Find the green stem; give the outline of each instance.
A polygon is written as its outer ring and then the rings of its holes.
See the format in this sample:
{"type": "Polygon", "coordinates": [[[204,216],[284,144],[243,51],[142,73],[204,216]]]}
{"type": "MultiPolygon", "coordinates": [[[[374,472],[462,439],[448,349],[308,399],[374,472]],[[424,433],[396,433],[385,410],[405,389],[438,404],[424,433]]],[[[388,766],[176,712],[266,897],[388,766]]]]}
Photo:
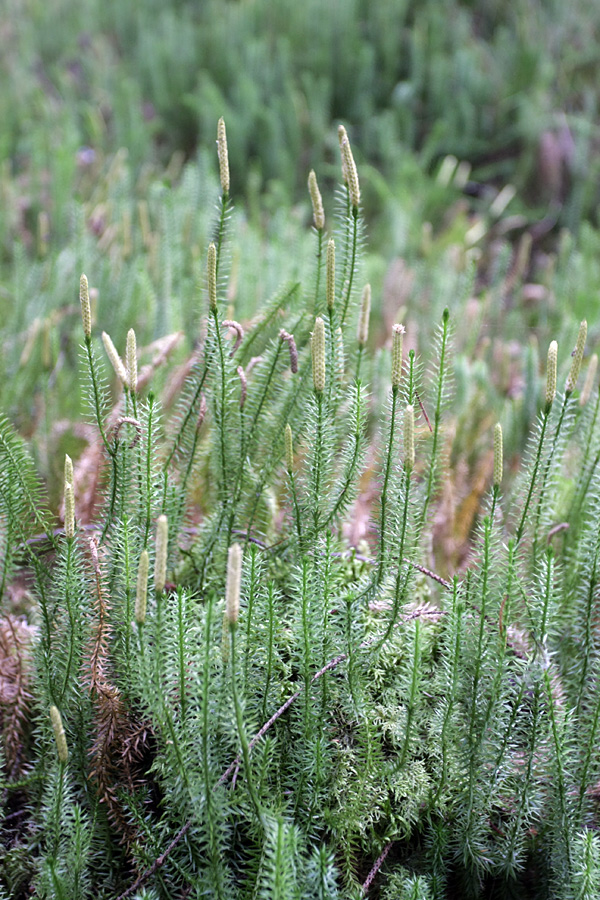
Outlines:
{"type": "Polygon", "coordinates": [[[226,393],[225,370],[225,359],[220,331],[217,311],[213,310],[213,318],[217,339],[218,350],[220,363],[221,389],[221,407],[219,419],[217,425],[220,435],[221,465],[221,475],[222,479],[221,490],[221,494],[224,502],[226,502],[226,490],[227,468],[225,444],[226,393]]]}
{"type": "Polygon", "coordinates": [[[202,771],[204,779],[204,797],[206,805],[206,817],[211,838],[211,853],[213,866],[216,874],[220,868],[219,861],[221,856],[216,850],[214,844],[215,822],[214,823],[213,794],[215,786],[211,778],[210,710],[211,658],[212,641],[211,636],[214,599],[212,593],[208,599],[205,614],[204,643],[201,704],[202,724],[201,736],[202,748],[202,771]]]}
{"type": "MultiPolygon", "coordinates": [[[[273,439],[273,446],[277,447],[281,445],[285,424],[290,421],[293,410],[301,393],[311,365],[310,358],[307,358],[300,369],[294,390],[286,405],[280,412],[280,425],[273,439]]],[[[272,461],[274,454],[271,454],[268,461],[263,467],[254,496],[253,504],[248,517],[247,532],[248,536],[246,544],[250,536],[264,486],[267,480],[269,473],[269,465],[272,465],[272,461]]]]}
{"type": "Polygon", "coordinates": [[[380,584],[383,578],[386,560],[385,549],[386,538],[388,485],[393,466],[393,452],[395,436],[395,426],[396,410],[398,398],[398,386],[394,385],[392,389],[392,405],[390,421],[389,435],[383,486],[382,490],[381,499],[380,535],[379,558],[379,563],[376,583],[380,584]]]}
{"type": "Polygon", "coordinates": [[[67,554],[65,572],[65,599],[68,613],[70,634],[69,635],[69,646],[67,663],[62,690],[60,696],[60,704],[61,706],[66,692],[70,676],[74,651],[75,629],[75,623],[74,612],[72,607],[71,586],[71,579],[72,573],[71,569],[74,538],[67,538],[67,554]]]}
{"type": "Polygon", "coordinates": [[[354,478],[359,457],[361,433],[361,384],[357,381],[356,388],[356,411],[355,415],[356,425],[353,436],[353,455],[346,474],[343,485],[331,511],[328,515],[324,523],[325,528],[329,526],[334,519],[350,488],[354,478]]]}
{"type": "Polygon", "coordinates": [[[240,463],[231,497],[231,507],[228,520],[226,547],[230,545],[237,505],[241,496],[243,487],[245,470],[245,461],[249,452],[249,445],[273,380],[282,346],[281,340],[277,346],[264,388],[250,425],[246,432],[246,439],[242,429],[242,438],[240,446],[240,463]]]}
{"type": "Polygon", "coordinates": [[[400,768],[403,768],[410,745],[410,734],[416,706],[420,676],[421,649],[420,640],[420,622],[418,618],[415,621],[414,648],[410,692],[407,707],[407,715],[404,741],[400,761],[400,768]]]}
{"type": "Polygon", "coordinates": [[[451,623],[453,630],[453,639],[451,651],[451,665],[449,682],[445,696],[445,711],[440,736],[440,743],[442,755],[442,771],[433,801],[432,806],[435,806],[441,794],[446,782],[448,769],[448,731],[452,714],[454,710],[454,702],[457,689],[462,639],[462,620],[463,608],[459,601],[458,584],[458,578],[454,575],[453,584],[453,589],[451,623]]]}
{"type": "MultiPolygon", "coordinates": [[[[267,378],[264,384],[264,388],[247,432],[247,441],[249,442],[253,434],[264,405],[275,374],[276,368],[282,348],[282,342],[279,340],[267,378]]],[[[247,453],[248,445],[242,447],[242,458],[247,453]]],[[[242,476],[238,475],[238,482],[242,476]]]]}
{"type": "Polygon", "coordinates": [[[585,471],[591,450],[593,439],[595,432],[598,415],[600,408],[600,389],[596,393],[596,401],[590,424],[588,430],[584,455],[581,466],[581,472],[585,471]]]}
{"type": "Polygon", "coordinates": [[[251,560],[250,577],[250,582],[246,615],[246,632],[244,670],[244,685],[247,686],[248,682],[249,656],[250,654],[250,638],[254,601],[256,592],[257,576],[257,562],[256,558],[257,550],[255,544],[251,544],[250,551],[251,560]]]}
{"type": "Polygon", "coordinates": [[[473,752],[477,705],[477,699],[480,677],[481,679],[485,636],[486,632],[486,624],[488,589],[491,523],[490,520],[487,516],[484,522],[484,551],[482,565],[482,578],[480,616],[477,649],[475,657],[475,670],[473,678],[472,698],[469,728],[469,746],[473,752]]]}
{"type": "Polygon", "coordinates": [[[515,545],[517,546],[522,538],[536,480],[541,458],[543,445],[550,412],[550,407],[546,407],[542,414],[542,423],[535,460],[534,468],[521,518],[515,534],[515,545]]]}
{"type": "Polygon", "coordinates": [[[148,409],[147,444],[146,463],[146,484],[145,488],[146,494],[146,512],[143,544],[143,548],[146,549],[151,525],[152,477],[152,431],[153,425],[154,399],[153,394],[150,394],[148,400],[148,409]]]}
{"type": "MultiPolygon", "coordinates": [[[[206,359],[202,373],[192,399],[190,403],[173,442],[172,448],[165,461],[163,468],[165,483],[165,495],[166,493],[166,481],[168,468],[174,456],[178,449],[188,424],[202,391],[208,372],[209,360],[206,359]]],[[[163,513],[164,511],[164,498],[163,500],[163,513]]]]}
{"type": "Polygon", "coordinates": [[[57,788],[54,810],[54,840],[53,855],[56,860],[59,848],[61,825],[61,809],[63,800],[64,786],[64,780],[66,773],[67,762],[59,761],[59,766],[58,789],[57,788]]]}
{"type": "Polygon", "coordinates": [[[187,707],[185,678],[186,670],[185,637],[186,625],[184,620],[183,599],[183,592],[181,588],[177,589],[177,597],[178,609],[177,607],[178,623],[177,648],[178,652],[179,686],[181,712],[182,722],[186,717],[187,707]]]}
{"type": "Polygon", "coordinates": [[[117,451],[118,443],[116,440],[111,456],[112,471],[111,476],[111,488],[109,506],[99,543],[102,544],[108,532],[113,520],[117,496],[118,476],[118,472],[117,451]]]}
{"type": "Polygon", "coordinates": [[[314,536],[318,535],[319,527],[319,514],[320,514],[322,466],[323,440],[323,426],[322,415],[323,397],[321,391],[315,391],[315,398],[317,406],[317,424],[315,448],[314,479],[314,496],[313,500],[314,504],[313,516],[314,520],[314,536]]]}
{"type": "Polygon", "coordinates": [[[268,615],[268,634],[267,657],[267,662],[262,710],[262,715],[263,721],[267,719],[268,696],[269,692],[273,665],[274,624],[274,607],[273,584],[269,582],[268,589],[268,602],[269,606],[268,615]]]}
{"type": "Polygon", "coordinates": [[[411,470],[405,468],[405,490],[402,514],[402,520],[400,540],[398,554],[398,564],[392,612],[388,626],[381,641],[381,646],[385,643],[392,633],[395,627],[401,602],[403,598],[408,581],[409,570],[403,579],[402,576],[404,557],[404,553],[408,524],[408,519],[411,479],[411,470]]]}
{"type": "Polygon", "coordinates": [[[128,681],[131,677],[132,670],[131,661],[131,623],[133,618],[132,597],[131,576],[129,537],[129,522],[123,522],[123,555],[124,577],[126,605],[125,622],[124,626],[125,648],[126,670],[128,681]]]}
{"type": "Polygon", "coordinates": [[[217,235],[216,248],[216,281],[218,285],[218,275],[221,258],[221,253],[225,232],[225,227],[229,198],[229,192],[221,194],[221,208],[217,235]]]}
{"type": "Polygon", "coordinates": [[[524,813],[528,805],[527,797],[532,779],[538,732],[540,699],[540,684],[536,683],[534,690],[532,716],[529,746],[527,756],[527,766],[524,781],[517,804],[516,816],[513,820],[509,845],[505,857],[508,864],[512,865],[511,861],[514,856],[516,844],[524,813]]]}
{"type": "Polygon", "coordinates": [[[340,272],[339,277],[341,285],[340,300],[342,300],[345,289],[350,258],[351,232],[352,227],[351,210],[349,192],[346,185],[344,186],[345,194],[345,210],[343,215],[344,231],[343,242],[344,240],[343,263],[340,272]]]}
{"type": "Polygon", "coordinates": [[[441,414],[445,379],[445,368],[449,330],[449,311],[446,307],[443,314],[442,335],[436,404],[434,416],[433,437],[429,469],[424,502],[421,514],[421,529],[424,524],[434,485],[437,468],[437,454],[440,431],[441,414]]]}
{"type": "Polygon", "coordinates": [[[415,365],[415,351],[411,349],[408,355],[409,362],[408,385],[408,403],[414,405],[414,399],[413,395],[414,393],[415,371],[414,373],[415,365]]]}
{"type": "Polygon", "coordinates": [[[236,644],[235,640],[236,634],[237,624],[231,622],[229,626],[230,631],[231,649],[231,680],[233,700],[239,739],[241,747],[244,767],[248,789],[258,819],[263,823],[263,818],[258,798],[256,794],[250,762],[250,751],[244,725],[241,704],[238,692],[236,672],[236,644]]]}
{"type": "Polygon", "coordinates": [[[581,716],[588,676],[588,669],[594,655],[594,638],[593,631],[596,605],[595,601],[598,588],[597,572],[598,560],[598,543],[595,550],[592,570],[590,575],[586,598],[585,617],[584,623],[585,635],[580,651],[582,660],[582,665],[579,680],[577,701],[575,715],[577,721],[581,721],[581,716]]]}
{"type": "Polygon", "coordinates": [[[567,793],[565,782],[564,739],[559,733],[558,723],[556,717],[555,699],[552,692],[552,686],[548,668],[544,672],[544,679],[547,695],[551,727],[556,759],[556,768],[557,788],[560,810],[561,829],[567,858],[568,878],[572,875],[573,868],[570,837],[571,833],[571,827],[570,818],[567,806],[567,793]]]}
{"type": "Polygon", "coordinates": [[[316,274],[316,279],[314,299],[313,307],[314,313],[316,317],[319,303],[320,280],[322,264],[322,251],[323,229],[316,229],[317,233],[316,274]]]}
{"type": "Polygon", "coordinates": [[[357,247],[358,223],[359,212],[357,208],[352,208],[352,246],[350,267],[348,279],[348,285],[345,298],[343,304],[342,314],[340,323],[343,328],[344,325],[352,289],[352,287],[355,271],[357,247]]]}
{"type": "Polygon", "coordinates": [[[305,736],[308,738],[310,717],[309,713],[310,707],[311,663],[311,651],[312,647],[309,617],[308,576],[308,561],[306,557],[302,558],[302,627],[304,643],[304,699],[305,715],[304,728],[305,736]]]}
{"type": "Polygon", "coordinates": [[[534,530],[533,535],[532,568],[534,568],[537,560],[538,536],[539,527],[549,472],[556,452],[559,436],[564,420],[570,394],[565,393],[561,409],[559,420],[553,438],[551,449],[545,462],[541,483],[540,493],[537,501],[534,530]]]}
{"type": "Polygon", "coordinates": [[[578,828],[584,826],[581,820],[584,801],[590,796],[589,787],[587,783],[589,770],[592,764],[592,760],[594,752],[598,748],[597,736],[600,723],[600,695],[598,695],[594,709],[594,713],[588,733],[586,741],[584,742],[585,752],[580,778],[579,793],[575,817],[575,823],[578,828]]]}
{"type": "Polygon", "coordinates": [[[482,729],[478,728],[480,736],[476,737],[475,733],[477,722],[477,705],[482,668],[484,664],[484,645],[485,641],[489,566],[491,523],[488,516],[484,521],[484,552],[482,564],[482,579],[479,629],[477,643],[477,648],[474,659],[475,663],[475,670],[473,675],[472,696],[469,718],[468,748],[469,760],[468,785],[468,817],[467,832],[470,833],[472,826],[473,811],[475,800],[475,784],[480,770],[477,764],[477,758],[482,736],[482,729]]]}
{"type": "Polygon", "coordinates": [[[364,347],[361,343],[358,348],[357,362],[356,375],[356,381],[360,381],[360,374],[362,358],[363,356],[364,347]]]}
{"type": "Polygon", "coordinates": [[[97,423],[102,440],[107,453],[112,457],[113,451],[107,439],[102,420],[102,416],[99,392],[98,381],[95,368],[95,363],[92,350],[91,336],[85,336],[85,344],[93,392],[96,418],[97,423]]]}
{"type": "Polygon", "coordinates": [[[300,510],[298,502],[297,493],[295,483],[295,478],[293,472],[288,472],[292,495],[292,500],[296,525],[296,528],[299,546],[302,546],[302,531],[300,510]]]}

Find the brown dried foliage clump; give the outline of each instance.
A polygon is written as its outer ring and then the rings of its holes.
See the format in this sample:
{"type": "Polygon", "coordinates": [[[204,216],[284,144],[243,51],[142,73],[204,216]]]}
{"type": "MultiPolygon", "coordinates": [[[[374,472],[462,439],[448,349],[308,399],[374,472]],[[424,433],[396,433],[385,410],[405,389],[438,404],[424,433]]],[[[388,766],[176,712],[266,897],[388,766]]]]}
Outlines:
{"type": "Polygon", "coordinates": [[[129,847],[138,837],[135,827],[125,813],[119,796],[120,792],[132,793],[144,780],[143,762],[151,747],[152,730],[144,724],[133,720],[118,688],[112,683],[109,659],[109,647],[111,628],[109,617],[110,607],[105,591],[96,542],[92,539],[89,543],[94,577],[96,621],[93,625],[88,667],[84,674],[84,679],[89,689],[95,708],[95,734],[90,750],[91,766],[90,777],[95,781],[101,802],[106,804],[109,820],[121,836],[121,841],[129,847]]]}
{"type": "Polygon", "coordinates": [[[30,659],[31,643],[34,629],[24,621],[8,614],[0,620],[0,729],[9,777],[16,777],[22,773],[25,763],[25,755],[24,750],[27,739],[28,724],[33,697],[30,691],[30,659]]]}

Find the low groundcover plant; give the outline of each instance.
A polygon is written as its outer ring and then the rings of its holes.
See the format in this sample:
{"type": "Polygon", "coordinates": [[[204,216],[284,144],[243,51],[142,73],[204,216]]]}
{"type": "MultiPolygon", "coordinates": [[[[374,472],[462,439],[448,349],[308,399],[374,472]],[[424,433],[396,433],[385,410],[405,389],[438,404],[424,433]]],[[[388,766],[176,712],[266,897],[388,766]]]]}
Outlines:
{"type": "Polygon", "coordinates": [[[63,527],[57,527],[26,447],[5,418],[0,423],[1,616],[0,621],[0,897],[80,897],[349,898],[544,897],[581,899],[599,897],[600,709],[597,598],[600,573],[600,396],[589,377],[578,394],[587,330],[582,322],[575,349],[549,344],[543,394],[521,472],[505,496],[502,424],[493,428],[493,480],[484,498],[467,567],[453,577],[437,575],[434,525],[449,459],[443,423],[451,398],[453,321],[446,309],[423,360],[399,321],[376,365],[385,373],[387,406],[381,422],[372,424],[368,387],[376,366],[369,345],[371,290],[359,276],[363,234],[359,177],[346,130],[339,130],[343,183],[337,194],[336,230],[330,237],[316,174],[309,173],[317,262],[305,283],[285,284],[247,328],[228,306],[230,185],[225,124],[217,127],[221,198],[198,301],[204,324],[202,340],[188,364],[177,411],[168,418],[152,388],[153,366],[139,370],[135,330],[129,331],[124,362],[107,333],[102,343],[123,393],[113,406],[93,322],[87,277],[81,276],[82,356],[92,414],[104,455],[102,500],[92,524],[78,522],[78,463],[65,458],[63,527]],[[369,486],[370,527],[360,548],[350,546],[345,528],[369,486]],[[15,583],[30,597],[24,612],[12,607],[15,583]]]}

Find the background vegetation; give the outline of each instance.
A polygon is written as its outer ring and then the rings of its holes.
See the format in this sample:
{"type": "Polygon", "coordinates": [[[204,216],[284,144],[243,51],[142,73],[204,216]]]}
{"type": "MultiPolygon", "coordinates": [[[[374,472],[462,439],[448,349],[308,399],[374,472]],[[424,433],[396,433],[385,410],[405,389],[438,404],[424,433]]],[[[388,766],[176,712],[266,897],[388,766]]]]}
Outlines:
{"type": "MultiPolygon", "coordinates": [[[[361,276],[373,289],[365,418],[367,444],[380,438],[388,410],[390,328],[400,320],[408,327],[405,346],[431,367],[437,360],[433,335],[447,306],[453,323],[452,394],[444,408],[444,487],[432,504],[426,561],[445,579],[477,564],[475,539],[492,476],[491,429],[498,418],[504,426],[505,471],[503,491],[518,500],[528,436],[541,406],[547,344],[558,339],[563,382],[581,318],[589,319],[585,367],[598,342],[598,285],[600,281],[598,83],[600,9],[581,0],[571,4],[386,0],[375,5],[353,0],[329,3],[256,0],[192,3],[6,0],[0,30],[0,306],[0,408],[26,442],[47,491],[51,513],[61,515],[64,452],[79,462],[78,519],[87,525],[98,508],[101,492],[95,477],[97,434],[83,414],[87,386],[80,374],[81,325],[77,289],[82,270],[90,277],[94,334],[106,329],[121,350],[133,324],[143,364],[168,358],[170,366],[158,365],[153,386],[168,417],[193,355],[204,339],[206,245],[215,233],[219,187],[214,143],[219,115],[227,120],[234,205],[223,310],[251,328],[298,281],[305,300],[312,290],[315,247],[306,177],[314,166],[326,200],[327,228],[336,232],[332,195],[339,178],[337,123],[347,126],[360,170],[367,241],[361,260],[361,276]]],[[[339,551],[353,547],[368,558],[378,471],[373,443],[359,484],[357,505],[339,551]]],[[[4,599],[3,614],[31,614],[29,586],[16,579],[4,599]]],[[[192,487],[193,527],[212,510],[201,488],[205,468],[192,487]]],[[[570,467],[554,510],[558,518],[581,487],[570,467]]],[[[419,426],[425,431],[435,395],[430,391],[419,426]]],[[[571,466],[580,456],[560,446],[571,466]]],[[[373,859],[374,840],[362,860],[373,859]]]]}

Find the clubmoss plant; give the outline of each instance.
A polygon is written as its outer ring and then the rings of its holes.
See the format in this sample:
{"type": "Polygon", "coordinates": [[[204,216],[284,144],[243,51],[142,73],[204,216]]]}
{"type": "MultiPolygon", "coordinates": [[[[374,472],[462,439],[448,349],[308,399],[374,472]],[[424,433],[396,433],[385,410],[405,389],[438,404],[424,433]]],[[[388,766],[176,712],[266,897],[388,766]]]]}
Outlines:
{"type": "MultiPolygon", "coordinates": [[[[362,231],[358,174],[345,129],[340,132],[343,182],[337,194],[336,253],[314,174],[309,179],[318,252],[302,280],[283,285],[251,322],[239,312],[231,256],[227,146],[222,119],[217,144],[221,191],[212,233],[198,254],[195,303],[202,325],[190,359],[177,358],[164,380],[142,365],[146,351],[130,326],[124,366],[107,334],[102,339],[123,389],[111,395],[91,313],[87,278],[80,283],[84,368],[94,429],[95,505],[85,500],[86,455],[64,458],[64,527],[54,517],[26,446],[5,417],[0,420],[0,890],[8,897],[104,898],[206,896],[227,900],[274,897],[283,900],[372,897],[502,897],[589,900],[597,897],[599,864],[600,672],[596,604],[600,565],[600,394],[586,383],[587,403],[580,405],[576,388],[587,336],[582,325],[563,394],[556,387],[570,362],[550,343],[544,392],[533,347],[525,364],[534,413],[528,456],[515,479],[514,445],[521,420],[507,399],[491,437],[489,409],[485,413],[485,441],[463,453],[467,417],[451,405],[453,380],[460,397],[466,360],[454,358],[452,311],[440,302],[438,331],[424,335],[403,326],[388,318],[386,346],[373,352],[381,322],[378,291],[366,287],[360,299],[362,231]],[[441,549],[464,527],[468,551],[458,560],[441,549]],[[457,489],[458,475],[471,461],[481,469],[457,489]],[[322,241],[327,241],[326,284],[319,281],[322,241]]],[[[469,390],[480,375],[478,357],[468,370],[469,390]]]]}
{"type": "Polygon", "coordinates": [[[110,361],[115,373],[123,385],[127,386],[128,382],[127,369],[115,347],[113,342],[109,335],[105,332],[102,332],[102,339],[106,353],[110,361]]]}

